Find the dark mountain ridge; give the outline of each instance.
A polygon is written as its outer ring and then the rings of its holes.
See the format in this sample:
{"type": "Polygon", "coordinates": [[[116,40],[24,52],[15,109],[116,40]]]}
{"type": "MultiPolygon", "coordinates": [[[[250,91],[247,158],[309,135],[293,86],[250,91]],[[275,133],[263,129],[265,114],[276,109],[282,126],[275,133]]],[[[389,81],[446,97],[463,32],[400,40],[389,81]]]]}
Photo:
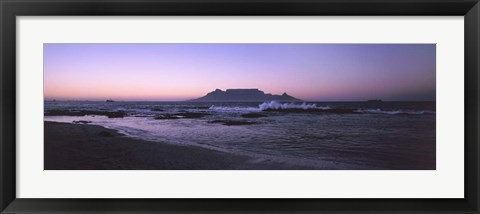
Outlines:
{"type": "Polygon", "coordinates": [[[211,92],[204,96],[196,99],[190,100],[191,101],[209,102],[226,101],[257,101],[261,102],[266,101],[290,101],[288,102],[297,101],[303,101],[291,96],[286,93],[279,95],[267,94],[262,91],[258,89],[226,89],[226,92],[219,89],[215,89],[217,90],[211,92]]]}

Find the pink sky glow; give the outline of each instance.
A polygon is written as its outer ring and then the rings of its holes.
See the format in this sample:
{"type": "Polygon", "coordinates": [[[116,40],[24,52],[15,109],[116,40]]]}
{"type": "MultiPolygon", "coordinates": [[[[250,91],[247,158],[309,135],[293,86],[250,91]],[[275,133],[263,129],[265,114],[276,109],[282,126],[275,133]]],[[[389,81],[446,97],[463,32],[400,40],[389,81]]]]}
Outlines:
{"type": "Polygon", "coordinates": [[[395,100],[435,100],[435,44],[381,44],[377,45],[359,44],[44,44],[44,99],[71,100],[103,100],[107,99],[141,101],[178,101],[196,98],[216,89],[243,88],[257,88],[267,93],[280,94],[285,92],[295,97],[310,101],[351,101],[372,99],[395,100]]]}

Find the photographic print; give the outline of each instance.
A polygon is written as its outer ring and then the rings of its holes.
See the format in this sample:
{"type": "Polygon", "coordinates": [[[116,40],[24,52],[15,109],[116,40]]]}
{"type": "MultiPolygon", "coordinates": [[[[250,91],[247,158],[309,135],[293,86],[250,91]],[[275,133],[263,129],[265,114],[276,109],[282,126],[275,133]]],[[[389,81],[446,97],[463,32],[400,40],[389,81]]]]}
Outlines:
{"type": "Polygon", "coordinates": [[[436,44],[284,44],[216,43],[186,44],[68,44],[46,43],[44,47],[44,170],[436,170],[436,44]]]}

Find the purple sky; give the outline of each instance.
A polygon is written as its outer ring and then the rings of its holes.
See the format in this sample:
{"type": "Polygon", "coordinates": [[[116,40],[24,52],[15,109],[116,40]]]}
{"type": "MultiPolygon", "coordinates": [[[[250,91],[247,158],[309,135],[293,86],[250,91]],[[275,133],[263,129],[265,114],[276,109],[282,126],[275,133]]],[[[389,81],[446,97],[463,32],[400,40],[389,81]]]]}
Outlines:
{"type": "Polygon", "coordinates": [[[435,100],[436,56],[435,44],[244,44],[44,44],[44,93],[45,99],[103,100],[108,99],[166,101],[183,100],[200,97],[218,88],[224,90],[230,88],[257,88],[267,93],[280,94],[285,92],[295,97],[310,101],[359,101],[374,99],[408,101],[435,100]]]}

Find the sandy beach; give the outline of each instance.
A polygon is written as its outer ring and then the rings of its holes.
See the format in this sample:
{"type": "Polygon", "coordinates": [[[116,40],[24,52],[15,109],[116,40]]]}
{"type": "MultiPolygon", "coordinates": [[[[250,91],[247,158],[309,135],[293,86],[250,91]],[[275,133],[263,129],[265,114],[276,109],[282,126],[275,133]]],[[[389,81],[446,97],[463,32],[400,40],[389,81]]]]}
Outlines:
{"type": "Polygon", "coordinates": [[[51,122],[44,122],[45,126],[44,161],[44,170],[167,170],[224,169],[228,170],[241,169],[299,169],[299,166],[290,166],[280,163],[268,161],[261,161],[255,160],[250,157],[230,154],[192,146],[174,145],[158,142],[152,142],[135,139],[123,135],[114,130],[105,128],[97,125],[81,124],[75,124],[51,122]]]}

